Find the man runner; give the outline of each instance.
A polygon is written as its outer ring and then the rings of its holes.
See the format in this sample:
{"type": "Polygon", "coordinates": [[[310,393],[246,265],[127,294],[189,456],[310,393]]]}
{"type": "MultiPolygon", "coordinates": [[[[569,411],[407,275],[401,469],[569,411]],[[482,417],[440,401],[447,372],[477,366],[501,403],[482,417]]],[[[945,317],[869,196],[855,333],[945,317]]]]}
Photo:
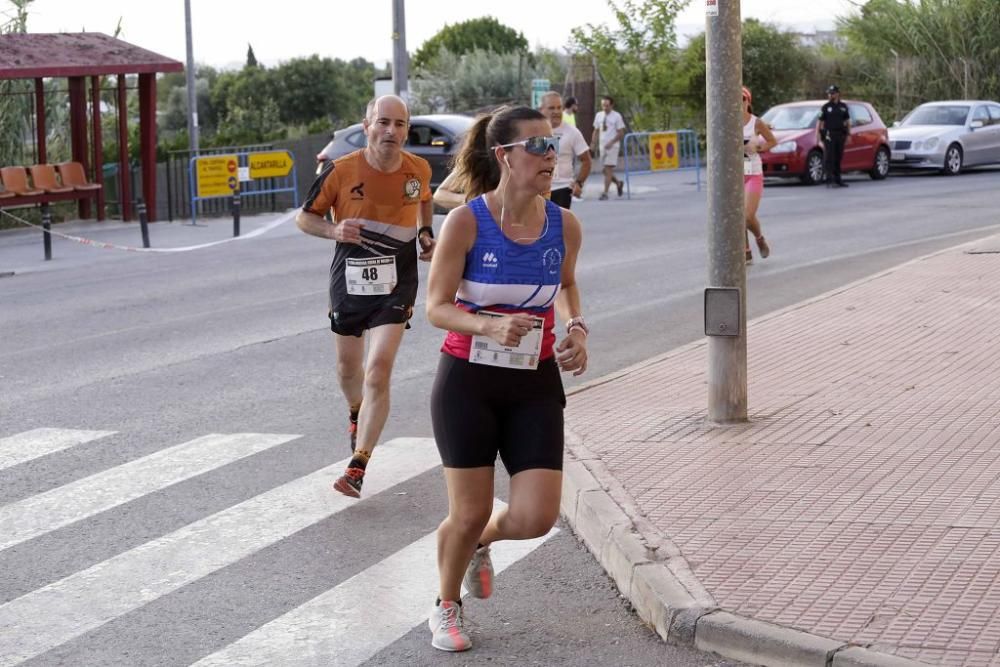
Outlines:
{"type": "Polygon", "coordinates": [[[299,228],[308,234],[336,241],[330,277],[330,320],[336,346],[338,379],[349,408],[349,430],[353,455],[344,474],[334,482],[334,489],[346,495],[359,498],[367,464],[384,427],[390,408],[390,380],[394,361],[417,295],[417,241],[419,237],[420,259],[427,262],[433,253],[432,208],[430,185],[431,169],[426,160],[402,150],[409,132],[409,111],[403,99],[389,94],[370,101],[363,123],[367,139],[367,147],[328,163],[315,181],[296,220],[299,228]],[[365,332],[369,340],[367,364],[365,358],[365,332]],[[332,210],[332,224],[322,217],[332,210]]]}

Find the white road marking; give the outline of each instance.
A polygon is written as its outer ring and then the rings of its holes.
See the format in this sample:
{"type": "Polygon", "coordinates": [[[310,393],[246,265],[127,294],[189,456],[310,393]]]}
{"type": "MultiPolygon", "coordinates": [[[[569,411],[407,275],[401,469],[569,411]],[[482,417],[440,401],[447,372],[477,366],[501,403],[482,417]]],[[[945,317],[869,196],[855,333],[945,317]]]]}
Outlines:
{"type": "MultiPolygon", "coordinates": [[[[194,667],[213,667],[281,665],[287,667],[325,666],[351,666],[361,664],[420,624],[426,629],[427,616],[438,591],[435,532],[427,535],[335,587],[261,627],[218,652],[195,663],[194,667]]],[[[559,530],[553,528],[546,536],[532,540],[500,542],[492,548],[492,559],[497,574],[533,551],[559,530]]]]}
{"type": "Polygon", "coordinates": [[[12,436],[0,439],[0,470],[81,444],[116,433],[112,431],[75,430],[52,428],[39,428],[12,436]]]}
{"type": "Polygon", "coordinates": [[[0,551],[7,548],[185,480],[297,438],[293,435],[244,433],[223,435],[212,434],[172,447],[0,508],[0,551]]]}
{"type": "MultiPolygon", "coordinates": [[[[348,461],[344,460],[267,492],[6,603],[0,607],[0,665],[9,666],[30,659],[250,555],[359,502],[331,490],[331,481],[341,474],[348,461]]],[[[382,444],[365,480],[364,496],[372,496],[441,464],[433,439],[401,438],[382,444]]]]}

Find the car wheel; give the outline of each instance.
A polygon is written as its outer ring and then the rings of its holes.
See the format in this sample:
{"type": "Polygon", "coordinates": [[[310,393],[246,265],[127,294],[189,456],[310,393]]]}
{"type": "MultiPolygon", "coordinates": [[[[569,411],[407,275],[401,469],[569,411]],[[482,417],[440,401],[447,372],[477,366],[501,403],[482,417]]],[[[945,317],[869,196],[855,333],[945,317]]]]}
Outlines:
{"type": "Polygon", "coordinates": [[[886,178],[889,172],[890,166],[890,154],[888,149],[883,146],[877,150],[873,167],[869,173],[870,177],[874,180],[881,180],[886,178]]]}
{"type": "Polygon", "coordinates": [[[804,184],[813,185],[824,181],[825,177],[824,159],[822,153],[817,150],[813,150],[808,155],[806,159],[806,170],[801,179],[804,184]]]}
{"type": "Polygon", "coordinates": [[[957,144],[951,144],[945,153],[944,166],[941,172],[946,175],[956,175],[961,172],[963,164],[963,152],[961,146],[957,144]]]}

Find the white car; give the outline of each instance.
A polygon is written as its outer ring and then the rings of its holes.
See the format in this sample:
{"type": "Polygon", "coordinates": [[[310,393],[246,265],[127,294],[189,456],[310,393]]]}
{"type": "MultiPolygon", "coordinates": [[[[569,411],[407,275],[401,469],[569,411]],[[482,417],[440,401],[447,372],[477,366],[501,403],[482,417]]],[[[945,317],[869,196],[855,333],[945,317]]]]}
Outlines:
{"type": "Polygon", "coordinates": [[[1000,163],[1000,103],[983,100],[957,100],[926,103],[915,108],[901,121],[888,129],[892,168],[934,169],[948,175],[958,174],[963,168],[978,165],[1000,163]]]}

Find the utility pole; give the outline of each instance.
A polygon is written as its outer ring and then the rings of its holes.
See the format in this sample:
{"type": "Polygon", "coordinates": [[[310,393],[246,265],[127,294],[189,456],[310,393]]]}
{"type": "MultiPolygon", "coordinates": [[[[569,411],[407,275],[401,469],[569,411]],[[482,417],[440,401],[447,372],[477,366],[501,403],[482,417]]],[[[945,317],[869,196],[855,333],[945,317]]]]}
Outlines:
{"type": "Polygon", "coordinates": [[[188,108],[187,123],[189,138],[189,146],[192,156],[197,155],[199,150],[198,121],[197,112],[197,100],[195,84],[195,66],[193,52],[192,29],[190,0],[184,0],[185,12],[186,44],[186,70],[187,104],[188,108]]]}
{"type": "Polygon", "coordinates": [[[405,29],[405,15],[404,0],[393,0],[393,54],[392,77],[394,94],[399,96],[408,101],[408,55],[406,50],[405,29]]]}
{"type": "Polygon", "coordinates": [[[706,0],[706,54],[707,76],[708,219],[709,283],[705,301],[708,342],[708,419],[719,424],[747,421],[747,369],[745,231],[743,182],[741,85],[742,80],[741,24],[740,3],[736,0],[706,0]],[[726,297],[724,324],[711,334],[708,323],[719,312],[712,294],[726,297]]]}

